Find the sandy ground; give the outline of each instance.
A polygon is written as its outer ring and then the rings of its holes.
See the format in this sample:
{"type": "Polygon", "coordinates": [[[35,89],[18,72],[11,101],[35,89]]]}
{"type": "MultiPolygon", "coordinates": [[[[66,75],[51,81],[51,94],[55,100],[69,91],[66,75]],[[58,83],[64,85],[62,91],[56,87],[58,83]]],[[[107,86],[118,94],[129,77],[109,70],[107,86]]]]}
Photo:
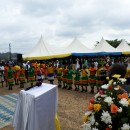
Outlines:
{"type": "MultiPolygon", "coordinates": [[[[79,92],[72,90],[68,90],[60,88],[58,88],[58,116],[61,128],[61,130],[81,130],[81,126],[83,122],[82,121],[82,117],[86,111],[87,107],[87,105],[89,98],[93,97],[95,95],[88,92],[79,92]]],[[[19,93],[21,89],[20,90],[19,86],[14,86],[13,90],[8,90],[8,88],[7,87],[1,88],[0,86],[0,95],[3,95],[11,93],[19,93]]],[[[10,125],[11,126],[7,126],[1,129],[0,130],[14,130],[12,126],[10,125]]],[[[27,83],[25,87],[27,87],[30,85],[28,84],[27,83]]],[[[57,81],[55,80],[54,84],[57,84],[57,81]]],[[[89,86],[88,89],[89,90],[90,90],[89,86]]],[[[47,82],[46,80],[45,82],[47,82]]],[[[96,93],[96,90],[95,91],[96,93]]]]}

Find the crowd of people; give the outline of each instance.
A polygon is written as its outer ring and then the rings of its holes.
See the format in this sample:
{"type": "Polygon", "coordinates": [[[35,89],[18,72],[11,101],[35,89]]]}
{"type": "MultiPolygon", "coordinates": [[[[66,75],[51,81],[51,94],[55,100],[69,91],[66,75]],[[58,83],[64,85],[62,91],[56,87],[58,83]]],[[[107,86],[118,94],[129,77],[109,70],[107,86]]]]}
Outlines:
{"type": "MultiPolygon", "coordinates": [[[[107,82],[106,78],[109,72],[109,68],[110,68],[112,64],[118,63],[123,64],[125,63],[127,70],[126,76],[124,77],[128,80],[127,84],[129,84],[130,69],[129,68],[129,56],[128,58],[124,58],[125,61],[119,60],[115,62],[115,61],[108,56],[104,57],[106,58],[100,58],[98,61],[97,58],[90,62],[89,61],[91,60],[85,59],[83,63],[81,65],[81,59],[75,59],[75,64],[69,63],[70,64],[65,64],[56,60],[56,62],[54,62],[50,61],[45,63],[46,62],[41,63],[37,61],[27,61],[20,64],[12,64],[8,63],[0,67],[0,73],[1,87],[7,86],[9,90],[12,90],[14,85],[18,85],[21,87],[19,88],[24,88],[24,84],[28,82],[30,83],[30,86],[33,86],[35,81],[39,81],[44,82],[44,80],[48,80],[51,84],[53,84],[55,77],[58,81],[58,87],[62,87],[61,88],[70,90],[73,89],[76,91],[81,91],[79,92],[88,91],[87,87],[90,86],[91,88],[91,93],[94,93],[94,87],[96,86],[98,91],[99,90],[101,85],[106,84],[107,82]]],[[[68,60],[71,61],[71,60],[72,59],[68,60]]]]}

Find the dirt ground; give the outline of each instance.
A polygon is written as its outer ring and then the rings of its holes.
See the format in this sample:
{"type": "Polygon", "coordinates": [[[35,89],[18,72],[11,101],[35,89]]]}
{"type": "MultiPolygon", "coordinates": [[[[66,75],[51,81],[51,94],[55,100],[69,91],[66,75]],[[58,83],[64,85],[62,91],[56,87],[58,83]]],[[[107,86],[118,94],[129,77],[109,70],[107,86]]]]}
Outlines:
{"type": "MultiPolygon", "coordinates": [[[[88,92],[80,92],[72,90],[68,90],[60,88],[58,88],[58,116],[61,128],[61,130],[81,130],[81,126],[83,122],[82,121],[82,117],[86,111],[87,107],[87,105],[89,98],[93,97],[95,95],[88,92]]],[[[8,90],[8,88],[6,87],[0,88],[0,95],[5,95],[11,93],[19,93],[21,89],[20,90],[19,86],[15,86],[14,85],[13,90],[8,90]]],[[[0,129],[1,130],[14,130],[12,126],[10,125],[0,129]]],[[[29,84],[26,84],[25,88],[29,86],[29,84]]],[[[57,81],[55,80],[54,84],[57,84],[57,81]]],[[[47,81],[43,81],[47,83],[49,82],[47,81]]],[[[89,86],[88,89],[89,90],[90,90],[89,86]]],[[[96,93],[96,90],[95,91],[96,93]]]]}

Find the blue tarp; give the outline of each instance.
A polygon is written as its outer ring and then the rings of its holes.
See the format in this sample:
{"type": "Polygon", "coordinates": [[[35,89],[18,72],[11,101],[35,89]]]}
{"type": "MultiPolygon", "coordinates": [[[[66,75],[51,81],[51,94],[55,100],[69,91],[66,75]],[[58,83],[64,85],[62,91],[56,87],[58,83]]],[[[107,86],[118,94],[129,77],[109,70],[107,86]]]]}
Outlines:
{"type": "Polygon", "coordinates": [[[97,56],[110,55],[121,55],[123,53],[119,52],[95,52],[91,53],[72,53],[72,56],[97,56]]]}

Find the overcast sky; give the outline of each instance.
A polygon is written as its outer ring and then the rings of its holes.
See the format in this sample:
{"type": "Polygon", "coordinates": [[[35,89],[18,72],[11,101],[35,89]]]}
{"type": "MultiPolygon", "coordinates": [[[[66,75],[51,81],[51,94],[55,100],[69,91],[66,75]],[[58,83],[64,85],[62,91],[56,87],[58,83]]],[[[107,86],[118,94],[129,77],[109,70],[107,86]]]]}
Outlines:
{"type": "Polygon", "coordinates": [[[7,52],[9,49],[9,43],[11,43],[11,48],[12,52],[27,53],[32,47],[36,45],[41,35],[42,35],[45,40],[50,44],[57,44],[55,45],[70,43],[74,37],[78,37],[79,40],[84,44],[89,47],[93,47],[96,41],[100,41],[103,36],[105,40],[124,39],[128,42],[130,42],[130,0],[5,0],[0,2],[0,52],[7,52]]]}

